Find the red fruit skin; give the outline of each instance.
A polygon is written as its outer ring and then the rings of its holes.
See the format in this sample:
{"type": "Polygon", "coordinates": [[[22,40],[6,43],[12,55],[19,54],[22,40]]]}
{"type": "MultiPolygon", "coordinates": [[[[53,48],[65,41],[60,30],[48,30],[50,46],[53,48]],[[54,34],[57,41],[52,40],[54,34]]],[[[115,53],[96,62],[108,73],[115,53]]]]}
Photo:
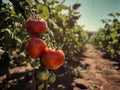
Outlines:
{"type": "Polygon", "coordinates": [[[36,36],[40,34],[44,34],[46,32],[48,25],[47,27],[47,22],[43,19],[33,20],[35,19],[30,18],[26,20],[25,25],[26,30],[32,35],[30,36],[36,36]]]}
{"type": "Polygon", "coordinates": [[[27,42],[25,46],[25,51],[27,54],[28,55],[32,57],[32,58],[36,58],[42,55],[45,50],[46,46],[47,46],[45,42],[41,39],[34,37],[35,38],[30,38],[27,42]]]}
{"type": "Polygon", "coordinates": [[[57,69],[63,65],[64,64],[65,56],[63,51],[61,50],[56,50],[48,48],[47,48],[43,54],[42,57],[41,61],[44,66],[49,69],[53,69],[53,70],[57,69]]]}

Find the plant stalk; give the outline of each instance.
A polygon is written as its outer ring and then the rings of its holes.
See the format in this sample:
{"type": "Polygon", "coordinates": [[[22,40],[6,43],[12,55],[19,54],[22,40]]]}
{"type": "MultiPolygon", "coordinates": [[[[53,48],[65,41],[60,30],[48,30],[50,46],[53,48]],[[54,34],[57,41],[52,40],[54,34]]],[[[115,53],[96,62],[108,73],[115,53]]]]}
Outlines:
{"type": "Polygon", "coordinates": [[[43,90],[48,90],[48,81],[47,81],[43,84],[45,84],[45,86],[43,90]]]}
{"type": "Polygon", "coordinates": [[[36,90],[36,81],[34,76],[35,72],[35,69],[33,67],[32,76],[32,85],[33,83],[31,90],[36,90]]]}

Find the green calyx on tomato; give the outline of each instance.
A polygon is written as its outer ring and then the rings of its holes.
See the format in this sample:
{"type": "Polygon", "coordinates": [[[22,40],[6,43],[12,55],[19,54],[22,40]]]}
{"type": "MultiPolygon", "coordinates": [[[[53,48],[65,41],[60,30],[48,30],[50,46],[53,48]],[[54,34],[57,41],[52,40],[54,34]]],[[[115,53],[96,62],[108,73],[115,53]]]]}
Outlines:
{"type": "Polygon", "coordinates": [[[49,69],[43,68],[39,69],[36,73],[36,78],[39,80],[44,81],[48,80],[50,74],[48,70],[49,69]]]}
{"type": "Polygon", "coordinates": [[[55,50],[50,48],[46,48],[45,51],[41,57],[41,62],[46,68],[55,70],[56,69],[57,69],[63,65],[64,63],[65,56],[63,51],[61,50],[55,50]]]}
{"type": "Polygon", "coordinates": [[[45,50],[46,46],[46,43],[41,39],[34,37],[35,38],[30,38],[27,42],[25,46],[25,50],[28,55],[34,58],[36,58],[42,55],[42,54],[45,50]]]}
{"type": "Polygon", "coordinates": [[[25,27],[28,32],[33,36],[37,36],[38,34],[42,34],[46,32],[47,28],[48,28],[47,23],[44,19],[41,19],[35,20],[31,18],[28,18],[25,23],[25,27]]]}

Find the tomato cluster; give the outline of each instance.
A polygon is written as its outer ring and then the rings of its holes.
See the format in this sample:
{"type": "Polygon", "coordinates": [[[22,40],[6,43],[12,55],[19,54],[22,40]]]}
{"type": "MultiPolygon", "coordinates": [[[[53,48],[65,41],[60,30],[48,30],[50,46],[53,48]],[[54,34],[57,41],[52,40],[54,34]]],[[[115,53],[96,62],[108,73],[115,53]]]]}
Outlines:
{"type": "MultiPolygon", "coordinates": [[[[50,70],[48,69],[53,70],[57,69],[63,65],[65,57],[64,52],[61,50],[57,50],[47,47],[47,45],[45,41],[40,38],[38,38],[38,35],[44,34],[46,32],[47,28],[48,28],[47,23],[44,19],[41,19],[35,20],[31,18],[27,19],[25,23],[25,27],[28,33],[30,34],[31,38],[26,42],[25,49],[26,54],[32,57],[33,58],[41,58],[40,61],[42,63],[42,67],[44,67],[44,70],[43,68],[38,70],[36,73],[36,76],[37,80],[43,81],[47,81],[46,80],[51,83],[53,83],[55,81],[56,77],[54,73],[49,71],[50,70]]],[[[42,87],[45,87],[42,85],[44,84],[40,82],[38,86],[38,90],[42,87]]]]}
{"type": "Polygon", "coordinates": [[[45,83],[46,81],[50,83],[54,83],[56,79],[56,74],[55,76],[54,72],[47,70],[49,69],[43,68],[39,68],[41,69],[37,70],[36,74],[35,77],[36,75],[37,85],[37,90],[42,90],[43,89],[45,84],[44,85],[44,81],[45,83]]]}

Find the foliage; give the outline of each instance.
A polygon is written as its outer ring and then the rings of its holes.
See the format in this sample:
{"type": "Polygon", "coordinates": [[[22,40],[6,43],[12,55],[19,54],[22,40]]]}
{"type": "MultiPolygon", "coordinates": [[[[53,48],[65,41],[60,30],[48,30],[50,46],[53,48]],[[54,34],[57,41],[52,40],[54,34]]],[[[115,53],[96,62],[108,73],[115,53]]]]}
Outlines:
{"type": "MultiPolygon", "coordinates": [[[[75,53],[79,52],[82,47],[83,47],[87,40],[87,33],[84,31],[82,26],[78,25],[77,21],[80,17],[80,15],[78,11],[77,10],[80,6],[80,4],[74,4],[72,8],[69,6],[63,5],[65,4],[61,3],[56,2],[58,3],[57,5],[55,1],[54,3],[49,1],[50,0],[45,0],[48,2],[44,2],[44,4],[50,11],[48,21],[49,28],[53,33],[55,41],[54,39],[54,42],[52,38],[53,43],[57,43],[58,45],[62,45],[66,56],[66,60],[68,58],[72,58],[75,53]]],[[[52,0],[54,1],[56,0],[52,0]]]]}
{"type": "Polygon", "coordinates": [[[110,13],[109,16],[113,17],[110,19],[106,19],[101,21],[105,24],[103,28],[100,28],[98,32],[93,36],[95,38],[93,39],[95,44],[96,44],[103,50],[108,54],[109,58],[119,61],[120,61],[120,57],[119,59],[120,55],[120,22],[118,18],[120,15],[119,13],[114,14],[110,13]]]}
{"type": "Polygon", "coordinates": [[[73,6],[68,6],[64,4],[65,0],[61,1],[57,0],[9,0],[9,2],[8,3],[0,2],[0,43],[0,60],[1,60],[5,61],[6,57],[2,57],[2,54],[7,53],[7,54],[10,59],[8,66],[12,67],[16,64],[19,65],[23,65],[24,60],[27,63],[32,63],[32,61],[29,57],[24,54],[24,45],[29,36],[25,31],[26,31],[24,25],[25,20],[30,17],[34,19],[39,19],[38,17],[44,18],[48,23],[48,26],[49,28],[45,34],[40,37],[45,40],[49,47],[63,48],[64,52],[65,52],[66,58],[71,58],[75,53],[79,52],[86,42],[88,37],[87,38],[87,33],[82,29],[84,28],[77,23],[79,22],[77,22],[81,15],[80,14],[77,10],[81,5],[77,3],[78,4],[73,4],[73,6]]]}
{"type": "Polygon", "coordinates": [[[20,16],[18,15],[17,15],[13,8],[10,4],[0,3],[0,22],[1,20],[0,24],[0,65],[1,64],[3,64],[1,63],[2,61],[4,64],[4,65],[1,66],[1,65],[0,66],[0,68],[2,67],[6,68],[6,67],[8,68],[4,71],[6,72],[9,67],[10,64],[14,63],[18,63],[20,58],[23,57],[24,57],[23,50],[23,44],[25,40],[23,37],[26,37],[27,39],[27,36],[25,32],[23,32],[24,28],[23,22],[24,20],[21,14],[20,16]],[[19,56],[16,55],[19,54],[19,56]],[[6,66],[5,64],[6,63],[7,63],[6,66]],[[9,57],[9,61],[8,59],[9,57]],[[16,60],[17,59],[19,60],[16,60]]]}

